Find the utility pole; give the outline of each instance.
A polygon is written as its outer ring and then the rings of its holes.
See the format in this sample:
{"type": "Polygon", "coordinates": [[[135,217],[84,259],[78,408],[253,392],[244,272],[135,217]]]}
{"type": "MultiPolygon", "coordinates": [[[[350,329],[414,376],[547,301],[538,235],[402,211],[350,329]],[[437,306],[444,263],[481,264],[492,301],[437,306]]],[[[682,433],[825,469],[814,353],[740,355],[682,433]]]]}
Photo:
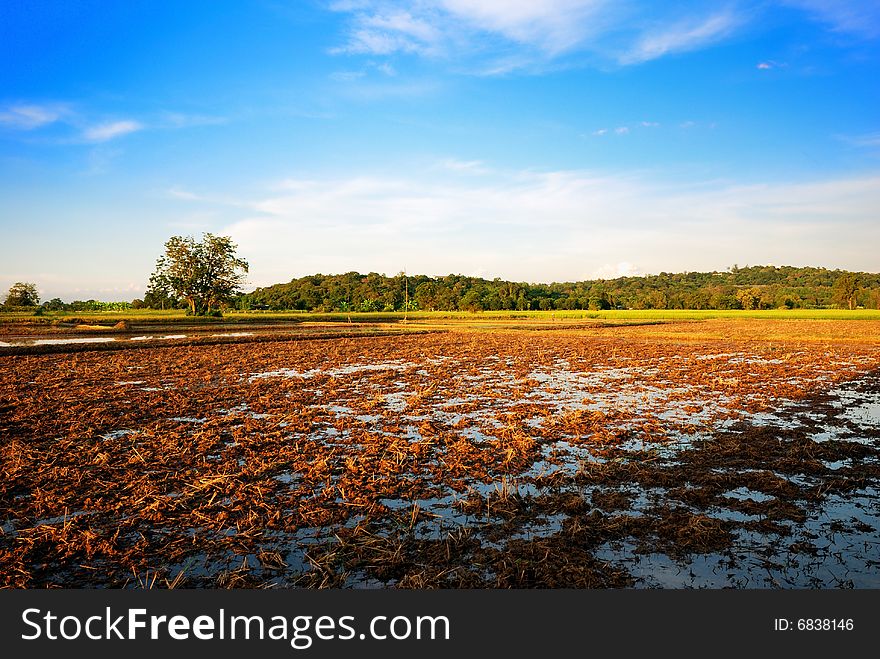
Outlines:
{"type": "Polygon", "coordinates": [[[407,318],[408,316],[408,280],[405,268],[403,272],[404,273],[405,285],[405,296],[404,319],[404,323],[408,322],[407,318]]]}

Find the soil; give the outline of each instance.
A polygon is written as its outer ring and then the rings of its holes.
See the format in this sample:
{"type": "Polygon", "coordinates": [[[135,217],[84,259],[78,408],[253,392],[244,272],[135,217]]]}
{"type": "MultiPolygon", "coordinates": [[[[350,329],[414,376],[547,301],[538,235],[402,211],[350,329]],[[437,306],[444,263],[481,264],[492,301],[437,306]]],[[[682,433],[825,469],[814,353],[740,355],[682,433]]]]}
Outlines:
{"type": "Polygon", "coordinates": [[[71,587],[587,587],[880,587],[880,345],[822,325],[820,335],[786,336],[771,322],[760,336],[731,322],[718,338],[694,329],[636,327],[564,332],[508,331],[318,338],[143,347],[131,350],[0,355],[0,586],[16,588],[71,587]]]}

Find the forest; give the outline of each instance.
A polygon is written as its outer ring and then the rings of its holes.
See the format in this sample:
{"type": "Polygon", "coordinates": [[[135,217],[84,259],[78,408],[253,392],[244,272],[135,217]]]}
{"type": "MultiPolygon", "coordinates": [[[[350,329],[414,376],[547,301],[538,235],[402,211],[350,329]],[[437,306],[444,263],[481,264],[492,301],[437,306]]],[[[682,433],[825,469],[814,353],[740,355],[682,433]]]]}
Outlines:
{"type": "MultiPolygon", "coordinates": [[[[246,292],[227,289],[218,304],[224,309],[319,312],[486,311],[657,309],[728,310],[860,308],[880,309],[880,274],[810,267],[734,266],[723,272],[685,272],[548,284],[507,281],[450,274],[445,276],[364,274],[355,272],[333,275],[316,274],[246,292]]],[[[173,287],[158,284],[155,274],[143,297],[128,301],[77,300],[69,303],[57,298],[40,303],[35,284],[17,283],[10,290],[0,311],[35,310],[39,314],[45,311],[122,311],[132,309],[189,309],[193,302],[173,287]]]]}
{"type": "Polygon", "coordinates": [[[436,277],[400,274],[390,277],[376,273],[362,274],[353,272],[337,275],[316,274],[257,289],[234,299],[235,308],[316,311],[395,311],[408,310],[441,311],[614,309],[742,309],[750,310],[788,308],[880,308],[880,274],[807,267],[775,266],[732,267],[723,272],[691,272],[623,277],[614,279],[544,284],[507,281],[497,278],[490,280],[453,274],[436,277]]]}

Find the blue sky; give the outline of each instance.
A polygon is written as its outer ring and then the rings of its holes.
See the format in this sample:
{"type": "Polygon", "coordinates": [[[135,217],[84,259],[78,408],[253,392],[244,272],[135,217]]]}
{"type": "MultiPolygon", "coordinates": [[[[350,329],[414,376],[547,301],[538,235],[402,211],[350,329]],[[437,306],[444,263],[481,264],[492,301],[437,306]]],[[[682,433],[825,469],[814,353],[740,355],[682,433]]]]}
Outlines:
{"type": "Polygon", "coordinates": [[[666,271],[722,270],[734,264],[812,265],[877,272],[880,220],[880,3],[821,0],[666,2],[583,0],[413,0],[130,2],[7,0],[0,5],[0,291],[17,281],[35,281],[44,299],[130,299],[140,296],[168,236],[209,232],[232,236],[251,265],[251,288],[317,272],[456,273],[544,282],[666,271]]]}

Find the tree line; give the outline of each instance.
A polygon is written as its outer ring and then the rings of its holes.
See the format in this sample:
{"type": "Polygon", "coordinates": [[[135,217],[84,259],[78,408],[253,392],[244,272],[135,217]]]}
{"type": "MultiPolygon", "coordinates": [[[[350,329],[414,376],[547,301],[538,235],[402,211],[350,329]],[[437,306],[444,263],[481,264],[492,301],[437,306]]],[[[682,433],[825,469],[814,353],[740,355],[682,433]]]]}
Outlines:
{"type": "Polygon", "coordinates": [[[244,293],[242,289],[249,266],[246,260],[239,258],[231,238],[206,234],[200,242],[191,237],[174,236],[167,241],[142,299],[125,302],[74,301],[68,304],[57,298],[41,303],[34,283],[18,282],[9,289],[3,308],[43,311],[101,311],[135,309],[184,309],[191,315],[220,315],[223,309],[258,310],[288,310],[338,312],[465,311],[508,310],[707,309],[842,308],[880,308],[880,274],[810,267],[772,266],[732,267],[723,272],[684,272],[560,283],[540,284],[454,275],[438,276],[396,274],[392,277],[373,272],[307,276],[244,293]]]}
{"type": "Polygon", "coordinates": [[[687,272],[562,283],[539,284],[453,275],[436,277],[400,274],[390,277],[375,273],[363,274],[352,272],[336,275],[317,274],[258,289],[235,299],[235,308],[337,312],[403,311],[407,303],[410,310],[463,311],[508,310],[706,309],[843,308],[880,308],[880,274],[860,273],[809,267],[735,266],[723,272],[687,272]]]}

